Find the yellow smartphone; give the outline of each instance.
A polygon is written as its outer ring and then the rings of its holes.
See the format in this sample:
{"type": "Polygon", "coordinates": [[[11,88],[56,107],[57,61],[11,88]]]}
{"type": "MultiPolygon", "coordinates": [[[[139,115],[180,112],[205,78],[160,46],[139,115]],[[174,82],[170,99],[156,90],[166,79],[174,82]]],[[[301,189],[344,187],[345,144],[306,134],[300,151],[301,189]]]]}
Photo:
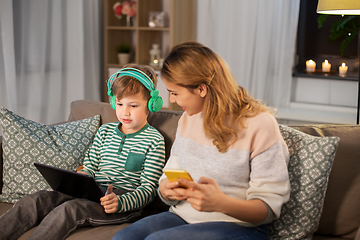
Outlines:
{"type": "MultiPolygon", "coordinates": [[[[172,182],[178,181],[179,178],[183,178],[188,180],[193,181],[192,177],[191,176],[188,171],[184,170],[174,169],[165,169],[164,172],[167,177],[171,183],[172,182]]],[[[188,188],[188,186],[180,184],[180,187],[188,188]]]]}

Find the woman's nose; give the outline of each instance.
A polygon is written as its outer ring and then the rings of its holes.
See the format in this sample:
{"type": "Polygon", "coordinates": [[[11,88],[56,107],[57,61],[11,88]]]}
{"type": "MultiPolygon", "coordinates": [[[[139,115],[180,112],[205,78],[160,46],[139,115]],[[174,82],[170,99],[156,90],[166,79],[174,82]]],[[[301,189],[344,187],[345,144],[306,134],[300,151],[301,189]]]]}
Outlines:
{"type": "Polygon", "coordinates": [[[174,95],[170,95],[170,103],[175,103],[176,101],[176,99],[174,95]]]}

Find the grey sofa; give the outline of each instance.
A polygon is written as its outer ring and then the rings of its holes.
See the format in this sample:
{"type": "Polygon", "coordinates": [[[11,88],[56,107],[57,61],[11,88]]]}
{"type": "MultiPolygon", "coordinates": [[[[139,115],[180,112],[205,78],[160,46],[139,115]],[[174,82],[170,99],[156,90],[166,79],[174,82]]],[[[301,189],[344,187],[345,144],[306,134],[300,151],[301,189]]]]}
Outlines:
{"type": "MultiPolygon", "coordinates": [[[[321,240],[340,239],[360,239],[360,149],[359,145],[360,141],[360,126],[354,125],[299,125],[291,127],[305,133],[317,136],[336,136],[340,137],[340,141],[330,175],[322,213],[318,228],[314,235],[313,239],[321,240]]],[[[71,112],[68,121],[73,121],[82,119],[96,115],[101,115],[101,124],[109,122],[117,121],[114,111],[108,103],[81,100],[71,103],[71,112]]],[[[168,157],[172,143],[174,139],[178,120],[181,115],[181,112],[162,110],[159,112],[150,114],[148,119],[149,123],[159,130],[164,136],[166,144],[166,156],[168,157]]],[[[117,232],[132,223],[128,223],[120,225],[106,226],[93,228],[89,227],[77,229],[69,235],[67,239],[110,239],[117,232]]],[[[157,197],[151,204],[147,206],[142,217],[163,211],[165,211],[169,208],[157,197]]],[[[0,203],[0,216],[13,206],[12,204],[4,203],[0,203]]],[[[2,174],[2,150],[1,146],[2,142],[0,138],[0,171],[2,174]]],[[[27,239],[33,229],[23,235],[20,239],[27,239]]],[[[2,178],[0,178],[0,186],[2,186],[2,178]]]]}

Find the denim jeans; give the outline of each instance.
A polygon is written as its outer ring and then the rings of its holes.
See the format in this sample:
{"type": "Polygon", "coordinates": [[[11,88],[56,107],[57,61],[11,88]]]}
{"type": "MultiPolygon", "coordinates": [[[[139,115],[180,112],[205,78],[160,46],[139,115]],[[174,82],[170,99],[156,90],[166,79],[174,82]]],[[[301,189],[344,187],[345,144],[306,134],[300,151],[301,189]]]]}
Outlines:
{"type": "MultiPolygon", "coordinates": [[[[29,239],[49,239],[53,240],[66,238],[70,232],[81,226],[97,226],[123,223],[132,220],[140,215],[141,210],[122,213],[107,214],[99,203],[84,199],[75,198],[56,191],[39,191],[39,192],[26,196],[16,203],[12,209],[11,209],[0,218],[0,240],[18,239],[24,233],[33,227],[38,226],[29,239]]],[[[114,191],[118,196],[125,192],[116,188],[114,191]]]]}
{"type": "Polygon", "coordinates": [[[166,212],[150,216],[142,219],[134,223],[120,231],[111,239],[114,240],[161,240],[181,240],[185,239],[210,240],[244,239],[258,240],[268,240],[267,230],[267,226],[263,225],[258,227],[244,227],[234,223],[226,222],[208,222],[192,224],[188,224],[180,217],[170,212],[166,212]]]}

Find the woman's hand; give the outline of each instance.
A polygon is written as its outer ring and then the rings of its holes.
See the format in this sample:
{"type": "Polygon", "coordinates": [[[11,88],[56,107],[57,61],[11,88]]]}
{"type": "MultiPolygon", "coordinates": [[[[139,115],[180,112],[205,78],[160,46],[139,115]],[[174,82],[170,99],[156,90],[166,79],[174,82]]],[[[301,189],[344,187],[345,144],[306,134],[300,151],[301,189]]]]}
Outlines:
{"type": "Polygon", "coordinates": [[[180,188],[179,186],[179,182],[171,182],[166,178],[162,180],[159,185],[159,190],[163,198],[168,201],[172,201],[176,200],[181,201],[186,199],[187,198],[173,190],[180,188]]]}
{"type": "Polygon", "coordinates": [[[191,205],[195,210],[206,212],[220,212],[243,221],[254,223],[261,223],[266,217],[268,213],[266,205],[263,201],[258,199],[246,200],[242,200],[231,197],[222,192],[217,183],[214,179],[203,177],[201,177],[198,183],[184,179],[179,179],[180,183],[190,187],[186,189],[175,188],[174,191],[183,196],[191,205]]]}
{"type": "Polygon", "coordinates": [[[101,203],[99,203],[103,206],[106,213],[116,213],[118,210],[118,200],[116,194],[113,192],[105,196],[100,199],[101,203]]]}
{"type": "Polygon", "coordinates": [[[176,193],[184,197],[191,205],[195,209],[199,211],[210,212],[218,212],[220,211],[219,207],[224,199],[226,195],[223,193],[214,179],[207,178],[202,176],[198,182],[198,183],[184,179],[179,179],[179,182],[189,187],[190,188],[184,189],[179,188],[173,189],[176,193]]]}

